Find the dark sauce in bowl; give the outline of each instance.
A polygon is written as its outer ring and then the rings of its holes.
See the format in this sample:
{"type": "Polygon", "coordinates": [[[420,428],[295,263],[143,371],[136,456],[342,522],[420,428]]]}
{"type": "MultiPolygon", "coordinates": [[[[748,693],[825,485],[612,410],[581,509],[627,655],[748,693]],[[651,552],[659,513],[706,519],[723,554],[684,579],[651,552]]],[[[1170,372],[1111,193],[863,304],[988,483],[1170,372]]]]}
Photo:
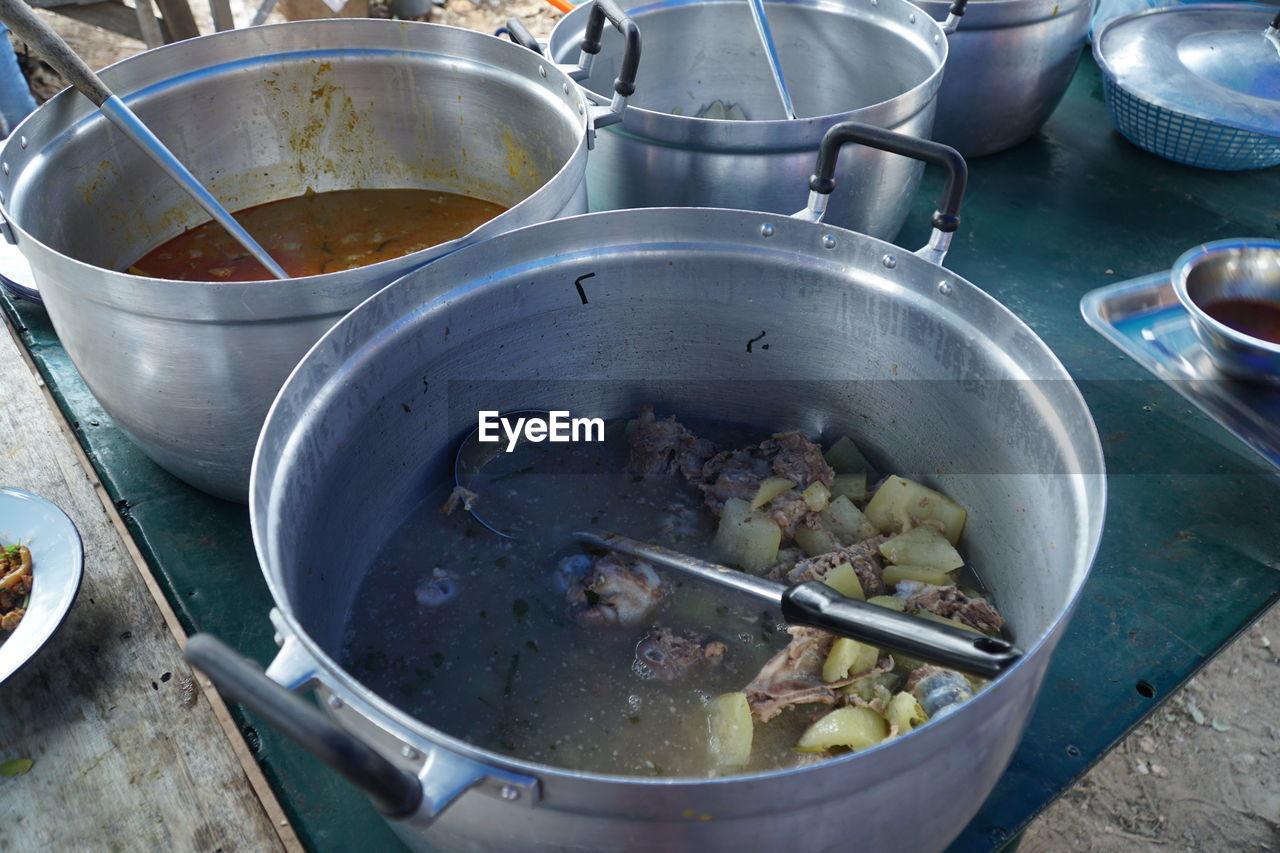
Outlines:
{"type": "Polygon", "coordinates": [[[1280,345],[1280,301],[1255,299],[1231,298],[1215,300],[1201,306],[1203,311],[1216,321],[1250,337],[1280,345]]]}
{"type": "MultiPolygon", "coordinates": [[[[507,209],[492,202],[453,193],[420,189],[354,189],[305,194],[236,211],[235,217],[292,278],[346,270],[407,255],[464,236],[507,209]]],[[[184,232],[152,250],[128,268],[128,272],[158,278],[191,281],[266,281],[274,278],[217,223],[210,221],[184,232]]]]}

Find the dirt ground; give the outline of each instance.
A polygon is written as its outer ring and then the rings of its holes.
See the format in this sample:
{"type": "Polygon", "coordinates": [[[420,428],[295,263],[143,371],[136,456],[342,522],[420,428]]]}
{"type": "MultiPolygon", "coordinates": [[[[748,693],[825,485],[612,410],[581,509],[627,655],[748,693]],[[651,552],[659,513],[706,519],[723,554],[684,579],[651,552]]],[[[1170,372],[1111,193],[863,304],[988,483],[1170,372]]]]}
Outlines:
{"type": "MultiPolygon", "coordinates": [[[[1274,609],[1225,652],[1032,824],[1019,848],[1024,853],[1053,853],[1057,851],[1097,851],[1101,853],[1141,853],[1145,851],[1280,851],[1280,679],[1280,609],[1274,609]]],[[[510,16],[519,17],[538,37],[546,37],[559,15],[541,0],[446,0],[446,6],[433,9],[431,21],[492,32],[510,16]]],[[[43,15],[96,69],[142,50],[143,44],[41,11],[43,15]]],[[[46,97],[60,88],[57,77],[37,68],[34,83],[38,95],[46,97]]],[[[250,19],[257,2],[233,0],[235,19],[242,25],[250,19]]],[[[197,3],[192,8],[202,32],[212,32],[208,9],[197,3]]],[[[277,10],[268,21],[284,20],[277,10]]]]}

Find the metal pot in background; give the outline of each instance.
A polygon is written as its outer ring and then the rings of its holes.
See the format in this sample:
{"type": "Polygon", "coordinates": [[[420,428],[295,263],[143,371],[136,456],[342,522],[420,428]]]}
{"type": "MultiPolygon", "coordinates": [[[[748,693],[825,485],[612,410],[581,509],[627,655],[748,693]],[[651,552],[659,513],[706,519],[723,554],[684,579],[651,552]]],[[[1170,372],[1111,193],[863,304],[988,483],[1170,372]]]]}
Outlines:
{"type": "Polygon", "coordinates": [[[455,249],[519,226],[586,210],[584,171],[595,123],[608,121],[609,108],[589,107],[568,74],[513,44],[473,31],[415,23],[341,18],[235,30],[151,50],[105,69],[101,76],[230,210],[332,189],[421,187],[464,193],[511,207],[465,237],[423,251],[358,269],[285,281],[238,283],[165,281],[120,272],[145,252],[208,217],[75,90],[58,94],[19,126],[0,150],[0,210],[7,224],[5,235],[26,257],[58,335],[90,389],[119,425],[159,464],[196,487],[225,498],[245,501],[254,442],[271,401],[296,361],[342,315],[393,279],[455,249]]]}
{"type": "Polygon", "coordinates": [[[410,274],[371,298],[332,329],[300,364],[273,405],[255,457],[251,514],[256,548],[277,608],[271,614],[283,645],[268,673],[280,686],[319,689],[340,725],[298,726],[297,699],[195,640],[193,658],[229,693],[272,717],[365,786],[408,844],[450,850],[842,849],[938,851],[970,820],[1003,770],[1025,727],[1048,662],[1086,577],[1101,534],[1106,490],[1100,442],[1088,410],[1065,369],[1026,325],[980,289],[939,266],[957,218],[964,163],[948,148],[849,123],[827,136],[804,216],[696,208],[615,211],[548,222],[502,235],[410,274]],[[576,772],[483,750],[415,719],[364,686],[336,661],[351,603],[374,556],[430,489],[451,480],[453,453],[480,409],[563,408],[578,414],[622,417],[644,402],[689,418],[707,417],[828,436],[849,433],[877,460],[922,477],[968,507],[967,554],[988,583],[1026,656],[970,702],[924,727],[873,749],[800,768],[712,779],[619,777],[576,772]],[[953,170],[925,257],[822,222],[823,194],[833,192],[834,148],[851,139],[930,156],[953,170]]]}
{"type": "MultiPolygon", "coordinates": [[[[1067,90],[1086,41],[1092,4],[1089,0],[984,0],[967,5],[961,26],[951,36],[947,71],[940,88],[932,138],[958,149],[965,157],[976,157],[1005,150],[1033,136],[1047,120],[1067,90]]],[[[950,6],[943,0],[912,0],[938,22],[946,19],[950,6]]]]}
{"type": "MultiPolygon", "coordinates": [[[[943,29],[905,0],[859,0],[853,4],[826,0],[773,0],[765,4],[784,75],[800,119],[787,121],[748,4],[739,0],[665,0],[627,10],[645,36],[646,61],[638,76],[638,91],[622,121],[601,134],[587,173],[591,208],[597,210],[660,206],[722,207],[792,213],[804,205],[803,189],[824,132],[842,121],[853,120],[924,138],[933,126],[935,99],[949,51],[943,29]],[[736,121],[697,117],[718,101],[750,120],[736,121]]],[[[874,236],[891,239],[902,225],[921,174],[921,163],[864,148],[844,155],[837,177],[841,192],[832,199],[827,222],[874,236]]],[[[609,84],[621,64],[621,40],[609,32],[583,84],[597,100],[608,97],[609,84]]],[[[588,13],[579,7],[564,17],[549,36],[548,53],[559,63],[575,60],[588,13]]]]}

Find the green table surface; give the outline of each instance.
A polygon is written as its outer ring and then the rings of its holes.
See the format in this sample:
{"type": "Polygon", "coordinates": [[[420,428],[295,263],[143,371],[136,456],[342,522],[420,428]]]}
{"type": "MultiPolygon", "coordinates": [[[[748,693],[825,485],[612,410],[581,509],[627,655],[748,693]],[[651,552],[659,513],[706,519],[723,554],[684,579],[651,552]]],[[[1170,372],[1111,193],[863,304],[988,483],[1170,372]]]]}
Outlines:
{"type": "MultiPolygon", "coordinates": [[[[1113,131],[1103,103],[1098,69],[1086,56],[1064,101],[1038,136],[1010,151],[973,162],[962,224],[946,264],[1012,308],[1049,344],[1076,377],[1096,419],[1108,460],[1110,496],[1105,536],[1091,578],[1051,666],[1024,741],[983,809],[952,846],[953,851],[998,849],[1276,600],[1280,587],[1280,477],[1232,437],[1086,327],[1077,309],[1082,294],[1098,286],[1166,269],[1184,249],[1206,240],[1245,236],[1280,237],[1280,168],[1235,174],[1195,170],[1156,158],[1131,146],[1113,131]]],[[[252,552],[247,509],[197,493],[154,465],[122,435],[83,384],[41,308],[5,297],[3,307],[51,388],[187,631],[211,631],[247,655],[266,663],[276,651],[267,614],[272,603],[252,552]]],[[[399,849],[400,843],[360,793],[248,714],[235,708],[236,719],[302,839],[314,851],[399,849]]],[[[911,249],[924,244],[940,178],[928,174],[900,242],[911,249]]]]}

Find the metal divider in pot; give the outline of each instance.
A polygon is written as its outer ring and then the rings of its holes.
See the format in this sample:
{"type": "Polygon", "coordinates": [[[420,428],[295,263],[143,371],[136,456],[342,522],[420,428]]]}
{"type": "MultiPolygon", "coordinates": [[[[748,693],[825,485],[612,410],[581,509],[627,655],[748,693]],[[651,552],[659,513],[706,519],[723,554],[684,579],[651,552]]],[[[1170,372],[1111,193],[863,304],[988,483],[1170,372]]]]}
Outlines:
{"type": "Polygon", "coordinates": [[[252,673],[224,677],[202,640],[192,659],[253,708],[263,701],[252,691],[315,688],[344,732],[383,757],[370,762],[361,746],[343,746],[379,768],[369,792],[400,815],[413,807],[413,779],[424,791],[416,810],[391,824],[410,846],[468,850],[651,849],[834,848],[849,841],[852,817],[863,848],[940,851],[974,814],[1004,768],[1025,727],[1051,654],[1087,576],[1099,540],[1105,507],[1103,459],[1095,425],[1067,372],[1035,334],[989,295],[925,258],[942,259],[964,184],[962,161],[947,148],[853,125],[833,130],[811,183],[812,204],[799,215],[708,209],[629,210],[592,214],[523,228],[405,276],[343,319],[299,364],[273,405],[256,451],[250,508],[255,544],[276,607],[270,615],[282,647],[265,680],[252,673]],[[473,427],[477,409],[565,408],[618,414],[657,397],[669,411],[806,430],[851,432],[904,471],[928,471],[971,512],[966,546],[993,590],[1026,656],[964,705],[907,735],[869,750],[806,766],[715,778],[622,776],[583,772],[478,746],[424,721],[339,663],[350,610],[373,558],[433,486],[450,481],[456,442],[473,427]],[[855,141],[926,155],[952,172],[923,257],[820,221],[840,145],[855,141]],[[744,347],[764,324],[772,349],[744,347]],[[923,392],[903,394],[897,381],[925,381],[923,392]],[[942,449],[933,431],[942,424],[953,439],[942,449]],[[919,820],[919,803],[930,803],[929,821],[919,820]]]}
{"type": "MultiPolygon", "coordinates": [[[[967,0],[956,0],[945,28],[906,0],[830,4],[822,0],[771,0],[766,4],[782,67],[799,118],[786,119],[748,5],[737,0],[664,0],[626,8],[645,35],[647,59],[625,119],[602,133],[588,171],[589,198],[592,210],[663,206],[719,207],[790,213],[804,201],[800,191],[824,132],[839,122],[852,119],[921,138],[929,137],[949,49],[946,33],[955,28],[967,0]]],[[[831,202],[828,221],[847,229],[891,240],[905,219],[923,167],[918,162],[863,147],[843,159],[838,174],[842,192],[831,202]]],[[[583,85],[599,103],[611,96],[608,82],[620,66],[622,43],[609,32],[583,85]]],[[[575,55],[587,24],[588,10],[576,8],[555,25],[547,51],[559,63],[575,55]]]]}
{"type": "MultiPolygon", "coordinates": [[[[197,488],[231,500],[245,501],[253,447],[268,407],[294,364],[336,320],[387,283],[450,252],[513,228],[586,210],[585,169],[596,123],[616,120],[625,108],[625,97],[611,110],[592,107],[573,80],[551,62],[486,34],[446,26],[365,19],[304,21],[223,32],[147,51],[103,70],[100,75],[228,209],[239,210],[312,191],[416,188],[468,195],[507,208],[462,237],[378,263],[279,282],[175,281],[133,274],[127,268],[149,251],[208,217],[75,90],[61,93],[34,112],[3,142],[0,205],[4,234],[25,256],[56,332],[91,391],[115,421],[154,461],[197,488]]],[[[634,71],[638,49],[627,60],[634,71]]]]}

